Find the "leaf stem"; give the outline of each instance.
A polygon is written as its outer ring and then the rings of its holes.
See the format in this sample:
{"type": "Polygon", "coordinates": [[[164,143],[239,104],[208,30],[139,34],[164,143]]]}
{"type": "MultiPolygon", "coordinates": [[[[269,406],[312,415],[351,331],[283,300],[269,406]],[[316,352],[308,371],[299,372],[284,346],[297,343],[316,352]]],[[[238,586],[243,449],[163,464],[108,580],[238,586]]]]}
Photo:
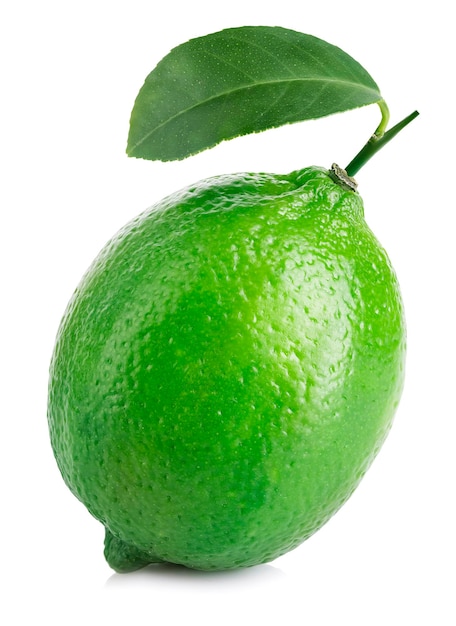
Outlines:
{"type": "Polygon", "coordinates": [[[373,156],[402,130],[406,126],[420,114],[416,110],[389,130],[385,131],[389,120],[389,113],[388,108],[384,100],[380,100],[379,104],[382,114],[382,119],[375,132],[361,150],[345,168],[347,174],[352,177],[362,168],[369,159],[373,156]]]}
{"type": "Polygon", "coordinates": [[[389,122],[390,116],[389,110],[386,101],[382,98],[378,103],[381,113],[382,117],[379,125],[374,133],[375,137],[379,138],[383,136],[386,130],[386,128],[389,122]]]}

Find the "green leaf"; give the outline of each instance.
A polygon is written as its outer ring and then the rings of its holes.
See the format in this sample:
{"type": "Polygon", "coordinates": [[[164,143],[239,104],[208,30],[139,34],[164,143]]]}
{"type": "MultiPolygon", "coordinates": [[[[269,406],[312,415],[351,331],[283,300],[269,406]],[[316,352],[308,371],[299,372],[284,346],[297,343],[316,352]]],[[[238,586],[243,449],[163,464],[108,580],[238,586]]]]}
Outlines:
{"type": "Polygon", "coordinates": [[[228,29],[189,41],[173,49],[147,77],[136,99],[131,116],[127,150],[129,156],[162,161],[181,159],[234,137],[308,119],[312,119],[378,102],[382,99],[378,86],[360,64],[340,49],[316,37],[278,27],[253,26],[228,29]]]}

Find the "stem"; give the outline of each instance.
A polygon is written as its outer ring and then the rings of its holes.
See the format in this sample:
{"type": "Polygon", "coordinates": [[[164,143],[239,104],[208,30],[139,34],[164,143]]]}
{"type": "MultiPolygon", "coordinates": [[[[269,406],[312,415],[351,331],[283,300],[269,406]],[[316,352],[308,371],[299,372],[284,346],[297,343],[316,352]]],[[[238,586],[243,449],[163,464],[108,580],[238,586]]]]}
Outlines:
{"type": "Polygon", "coordinates": [[[382,119],[374,134],[360,151],[349,164],[345,169],[348,176],[354,176],[364,165],[374,155],[406,126],[420,114],[416,110],[388,131],[385,131],[389,118],[389,112],[385,102],[382,100],[378,103],[382,112],[382,119]]]}

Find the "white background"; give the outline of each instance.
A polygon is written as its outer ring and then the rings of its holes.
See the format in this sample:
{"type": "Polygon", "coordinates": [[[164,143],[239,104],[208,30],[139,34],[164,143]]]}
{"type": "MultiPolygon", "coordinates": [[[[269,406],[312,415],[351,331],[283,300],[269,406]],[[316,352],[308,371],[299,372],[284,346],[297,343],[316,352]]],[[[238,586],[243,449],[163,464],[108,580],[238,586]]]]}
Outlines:
{"type": "Polygon", "coordinates": [[[1,97],[0,101],[1,287],[1,536],[1,604],[4,624],[123,624],[127,623],[368,625],[455,624],[455,434],[454,229],[455,224],[454,121],[454,45],[450,2],[396,1],[254,2],[231,0],[225,3],[81,0],[77,2],[16,0],[5,4],[0,15],[1,97]],[[128,575],[115,575],[103,561],[103,528],[67,490],[55,465],[48,439],[46,417],[47,369],[60,316],[83,272],[108,238],[131,218],[164,195],[209,175],[243,170],[285,172],[307,165],[345,165],[365,142],[380,120],[377,106],[232,141],[183,162],[162,164],[126,158],[125,147],[130,110],[145,76],[171,48],[189,39],[228,27],[255,24],[278,25],[313,34],[341,47],[363,65],[379,84],[395,123],[417,108],[422,114],[358,174],[359,190],[364,199],[368,223],[388,251],[400,279],[407,312],[409,349],[406,387],[393,429],[382,451],[353,497],[323,529],[293,552],[267,565],[231,573],[207,574],[176,568],[151,568],[128,575]]]}

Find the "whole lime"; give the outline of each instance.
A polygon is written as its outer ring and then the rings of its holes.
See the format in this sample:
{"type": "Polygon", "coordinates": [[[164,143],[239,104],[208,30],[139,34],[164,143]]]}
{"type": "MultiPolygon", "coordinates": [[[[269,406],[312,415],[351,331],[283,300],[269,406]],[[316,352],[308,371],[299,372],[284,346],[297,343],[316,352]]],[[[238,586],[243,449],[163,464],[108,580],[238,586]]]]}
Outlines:
{"type": "Polygon", "coordinates": [[[116,571],[129,571],[151,562],[168,561],[199,569],[227,569],[267,562],[295,547],[322,526],[350,496],[377,453],[389,429],[403,386],[405,347],[404,315],[397,280],[386,254],[366,224],[360,194],[343,186],[324,168],[310,167],[288,175],[242,174],[210,178],[165,199],[127,225],[105,247],[81,281],[67,309],[60,327],[51,366],[48,417],[53,448],[61,472],[69,488],[106,527],[105,557],[116,571]]]}

